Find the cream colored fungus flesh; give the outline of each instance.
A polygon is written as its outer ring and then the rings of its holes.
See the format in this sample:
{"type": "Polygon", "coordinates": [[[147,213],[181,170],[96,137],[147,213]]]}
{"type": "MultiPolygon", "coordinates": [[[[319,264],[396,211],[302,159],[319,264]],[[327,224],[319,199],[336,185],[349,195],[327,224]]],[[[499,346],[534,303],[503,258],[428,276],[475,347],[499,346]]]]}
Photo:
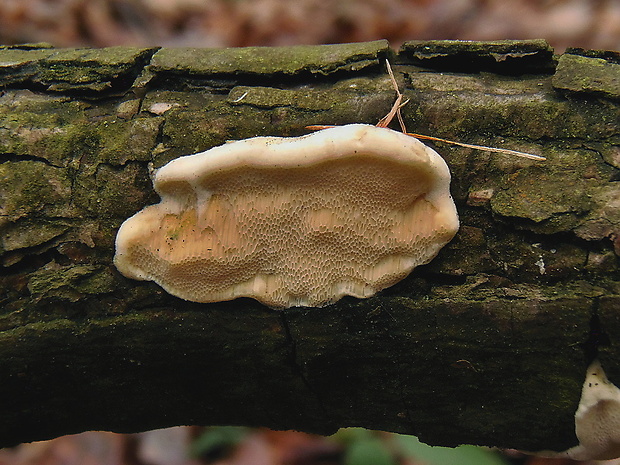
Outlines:
{"type": "Polygon", "coordinates": [[[117,235],[115,265],[128,278],[154,281],[170,293],[183,299],[198,302],[224,301],[243,296],[254,298],[273,308],[328,305],[346,295],[368,297],[404,278],[415,267],[429,262],[455,234],[459,226],[457,212],[449,191],[450,173],[444,161],[437,153],[414,138],[389,129],[359,123],[322,130],[305,136],[291,138],[259,137],[228,143],[201,153],[175,159],[160,169],[154,175],[154,186],[162,202],[145,208],[124,222],[117,235]]]}

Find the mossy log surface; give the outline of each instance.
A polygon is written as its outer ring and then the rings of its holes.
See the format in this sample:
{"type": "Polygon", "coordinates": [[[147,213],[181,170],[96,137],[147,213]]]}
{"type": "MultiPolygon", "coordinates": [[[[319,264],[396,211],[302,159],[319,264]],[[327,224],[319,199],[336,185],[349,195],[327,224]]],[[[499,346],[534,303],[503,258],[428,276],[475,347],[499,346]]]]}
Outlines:
{"type": "Polygon", "coordinates": [[[240,424],[332,434],[338,427],[357,426],[414,434],[427,443],[445,445],[468,443],[533,450],[562,450],[576,444],[573,420],[587,363],[597,350],[610,379],[620,384],[620,95],[618,54],[574,49],[558,58],[544,41],[473,43],[451,42],[411,42],[394,52],[384,40],[370,43],[304,47],[233,49],[53,49],[42,44],[0,48],[0,441],[4,445],[95,429],[129,432],[182,424],[240,424]],[[125,219],[157,199],[149,179],[149,163],[157,167],[178,156],[198,152],[230,140],[262,135],[294,136],[306,133],[306,124],[376,123],[390,108],[396,97],[384,68],[388,57],[409,103],[402,109],[409,131],[464,142],[534,152],[548,158],[543,162],[437,144],[453,173],[452,190],[463,225],[456,237],[430,264],[417,268],[406,280],[366,300],[348,298],[328,307],[273,311],[248,298],[216,304],[195,304],[172,297],[155,284],[125,279],[112,265],[116,230],[125,219]]]}

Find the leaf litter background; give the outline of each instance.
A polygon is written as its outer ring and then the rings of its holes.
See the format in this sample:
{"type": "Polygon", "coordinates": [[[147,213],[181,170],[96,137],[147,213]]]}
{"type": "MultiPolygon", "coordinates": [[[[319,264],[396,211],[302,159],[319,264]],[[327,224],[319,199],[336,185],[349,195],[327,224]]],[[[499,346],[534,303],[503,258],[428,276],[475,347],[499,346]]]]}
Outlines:
{"type": "MultiPolygon", "coordinates": [[[[449,39],[480,40],[546,38],[558,53],[570,46],[587,48],[620,50],[620,2],[615,0],[265,0],[0,0],[0,44],[48,42],[58,47],[131,45],[213,47],[336,43],[388,39],[394,48],[410,39],[449,39]]],[[[0,450],[0,465],[191,465],[208,464],[231,465],[500,465],[516,464],[537,465],[567,465],[578,462],[528,457],[514,451],[493,452],[471,446],[454,449],[427,447],[411,437],[348,428],[329,438],[301,433],[230,427],[177,427],[129,435],[100,432],[91,432],[0,450]]],[[[615,460],[597,463],[620,465],[620,460],[615,460]]]]}
{"type": "Polygon", "coordinates": [[[470,39],[475,40],[545,38],[560,52],[567,46],[601,49],[620,49],[620,2],[615,0],[329,0],[6,0],[0,0],[0,43],[49,42],[57,46],[162,45],[167,46],[222,47],[234,46],[310,44],[362,41],[386,38],[396,47],[409,39],[470,39]]]}

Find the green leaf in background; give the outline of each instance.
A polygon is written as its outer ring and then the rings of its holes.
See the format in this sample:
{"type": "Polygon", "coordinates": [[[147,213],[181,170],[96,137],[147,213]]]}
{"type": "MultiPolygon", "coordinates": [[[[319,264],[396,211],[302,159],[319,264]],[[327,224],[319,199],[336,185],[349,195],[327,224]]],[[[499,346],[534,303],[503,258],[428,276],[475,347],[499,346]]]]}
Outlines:
{"type": "Polygon", "coordinates": [[[454,448],[431,446],[422,443],[414,436],[401,435],[395,434],[392,438],[397,449],[404,456],[414,460],[422,461],[429,465],[507,465],[508,463],[498,454],[486,449],[480,447],[469,445],[465,445],[454,448]]]}
{"type": "Polygon", "coordinates": [[[193,457],[202,457],[212,455],[221,451],[230,450],[239,444],[248,434],[248,428],[232,426],[221,426],[209,428],[192,443],[190,454],[193,457]]]}
{"type": "Polygon", "coordinates": [[[389,449],[387,444],[376,436],[370,438],[357,440],[352,442],[346,449],[344,459],[344,465],[397,465],[397,462],[389,449]]]}

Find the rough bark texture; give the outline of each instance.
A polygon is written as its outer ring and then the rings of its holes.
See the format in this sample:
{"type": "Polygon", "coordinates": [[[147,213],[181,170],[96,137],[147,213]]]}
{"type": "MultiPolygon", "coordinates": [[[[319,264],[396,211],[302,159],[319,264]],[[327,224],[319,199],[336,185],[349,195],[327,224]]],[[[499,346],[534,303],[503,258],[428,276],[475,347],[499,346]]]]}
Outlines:
{"type": "Polygon", "coordinates": [[[58,50],[39,45],[0,49],[0,326],[0,442],[5,445],[93,429],[135,431],[180,424],[245,424],[328,433],[347,425],[411,433],[432,444],[473,443],[525,449],[566,449],[576,443],[573,419],[587,362],[597,349],[612,381],[620,382],[620,272],[620,95],[618,54],[576,50],[557,58],[543,41],[481,43],[409,42],[397,53],[382,41],[351,45],[213,50],[112,48],[96,50],[58,50]],[[272,311],[247,298],[218,304],[193,304],[170,296],[153,283],[127,280],[112,266],[115,232],[124,219],[156,200],[149,177],[149,162],[157,167],[178,156],[201,151],[228,140],[261,135],[300,135],[308,124],[374,123],[388,112],[395,96],[382,63],[389,56],[409,103],[403,109],[409,131],[471,143],[504,147],[545,155],[546,163],[445,145],[436,146],[453,171],[453,195],[463,223],[457,236],[431,264],[418,268],[405,281],[367,300],[348,298],[333,306],[272,311]]]}

